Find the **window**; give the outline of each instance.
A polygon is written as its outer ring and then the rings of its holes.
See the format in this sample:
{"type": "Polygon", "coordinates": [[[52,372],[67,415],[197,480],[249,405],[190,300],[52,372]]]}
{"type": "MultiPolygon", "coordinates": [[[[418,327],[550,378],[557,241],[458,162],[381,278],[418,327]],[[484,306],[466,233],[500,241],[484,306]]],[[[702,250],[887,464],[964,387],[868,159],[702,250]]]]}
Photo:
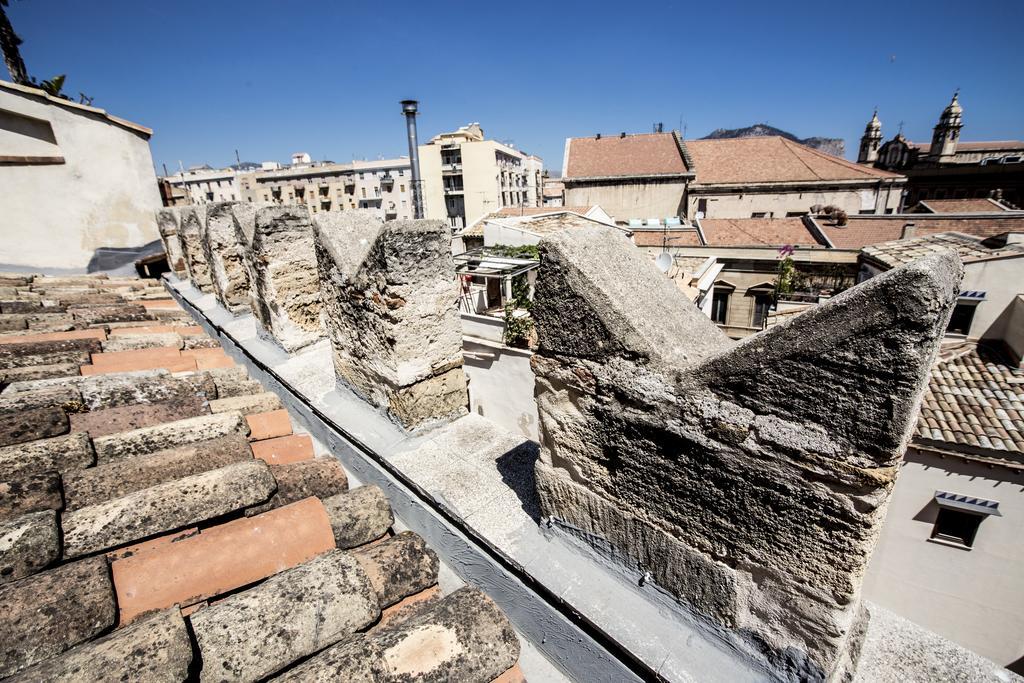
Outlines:
{"type": "Polygon", "coordinates": [[[752,218],[771,218],[772,216],[771,212],[753,212],[751,215],[752,218]]]}
{"type": "Polygon", "coordinates": [[[361,194],[362,198],[366,199],[366,188],[364,187],[362,188],[361,189],[361,194]]]}
{"type": "Polygon", "coordinates": [[[946,330],[949,333],[965,335],[969,334],[976,308],[978,303],[958,303],[955,307],[946,330]]]}
{"type": "Polygon", "coordinates": [[[698,201],[697,210],[699,214],[703,217],[706,215],[708,202],[707,198],[699,198],[698,201]]]}
{"type": "Polygon", "coordinates": [[[401,177],[404,176],[404,169],[399,169],[398,171],[398,175],[401,177]]]}
{"type": "Polygon", "coordinates": [[[932,539],[938,540],[969,548],[973,546],[977,531],[984,516],[980,514],[971,513],[944,507],[940,507],[931,535],[932,539]]]}
{"type": "Polygon", "coordinates": [[[362,180],[364,179],[364,173],[360,172],[358,175],[359,179],[362,180]]]}
{"type": "Polygon", "coordinates": [[[786,218],[799,217],[807,216],[809,212],[805,211],[792,211],[786,213],[786,218]]]}
{"type": "Polygon", "coordinates": [[[769,312],[771,308],[772,298],[771,294],[765,293],[759,293],[754,295],[754,305],[752,317],[751,326],[757,328],[764,328],[769,312]]]}
{"type": "Polygon", "coordinates": [[[405,186],[404,184],[400,184],[400,192],[404,193],[406,191],[405,186]]]}
{"type": "Polygon", "coordinates": [[[713,294],[711,318],[713,322],[725,325],[727,316],[729,299],[731,291],[715,289],[713,294]]]}

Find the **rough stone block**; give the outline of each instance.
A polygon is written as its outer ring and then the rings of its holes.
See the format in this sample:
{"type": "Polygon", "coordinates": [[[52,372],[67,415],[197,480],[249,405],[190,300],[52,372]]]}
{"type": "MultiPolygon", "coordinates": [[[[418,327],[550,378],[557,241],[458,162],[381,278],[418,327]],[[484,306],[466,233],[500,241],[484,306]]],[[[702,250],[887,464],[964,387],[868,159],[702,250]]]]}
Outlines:
{"type": "Polygon", "coordinates": [[[75,432],[86,432],[94,438],[156,425],[188,417],[194,417],[209,413],[209,407],[203,399],[195,395],[159,402],[117,406],[111,408],[70,414],[70,431],[75,432]]]}
{"type": "Polygon", "coordinates": [[[0,345],[67,340],[80,339],[95,339],[101,341],[106,340],[106,333],[101,329],[85,329],[83,330],[75,330],[63,332],[50,332],[34,333],[22,335],[17,335],[9,337],[0,337],[0,345]]]}
{"type": "Polygon", "coordinates": [[[322,501],[329,517],[337,547],[344,549],[353,548],[367,543],[383,536],[393,523],[394,519],[391,507],[383,491],[375,485],[365,485],[334,496],[322,501]]]}
{"type": "Polygon", "coordinates": [[[310,498],[254,517],[240,519],[203,530],[199,535],[159,547],[145,553],[115,561],[111,567],[117,592],[121,623],[126,623],[151,610],[167,608],[175,604],[189,605],[250,584],[305,561],[334,548],[334,539],[324,506],[317,498],[310,498]]]}
{"type": "Polygon", "coordinates": [[[65,512],[62,518],[64,557],[75,557],[111,548],[153,535],[211,519],[267,500],[275,491],[276,483],[266,464],[258,460],[251,460],[166,482],[97,504],[65,512]]]}
{"type": "MultiPolygon", "coordinates": [[[[0,520],[6,519],[32,512],[44,510],[59,510],[63,507],[61,478],[55,470],[12,478],[5,482],[0,482],[0,520]]],[[[9,476],[5,471],[2,476],[9,476]]]]}
{"type": "Polygon", "coordinates": [[[314,453],[312,439],[307,435],[291,435],[251,442],[253,456],[259,458],[271,465],[284,465],[314,459],[314,453]]]}
{"type": "Polygon", "coordinates": [[[204,253],[209,264],[211,279],[215,296],[224,308],[236,314],[248,311],[250,307],[250,287],[249,272],[243,257],[245,243],[240,243],[236,235],[235,216],[234,208],[237,202],[221,202],[209,205],[203,241],[204,253]]]}
{"type": "Polygon", "coordinates": [[[317,341],[322,337],[320,288],[316,272],[312,230],[308,210],[302,206],[279,206],[261,209],[257,212],[250,256],[253,267],[253,313],[265,333],[290,353],[317,341]]]}
{"type": "Polygon", "coordinates": [[[0,367],[21,367],[33,365],[55,364],[81,362],[84,357],[87,363],[89,354],[101,351],[101,341],[95,338],[71,338],[40,341],[22,341],[15,343],[0,344],[0,367]]]}
{"type": "Polygon", "coordinates": [[[338,461],[331,457],[324,457],[296,463],[271,466],[270,470],[277,483],[277,491],[267,503],[246,510],[245,515],[252,516],[312,496],[324,500],[338,494],[345,493],[348,489],[348,481],[344,469],[338,461]]]}
{"type": "Polygon", "coordinates": [[[194,614],[190,619],[203,657],[203,669],[200,680],[260,680],[299,659],[314,653],[373,623],[380,613],[376,596],[370,582],[357,561],[349,553],[333,550],[270,578],[255,588],[231,596],[194,614]]]}
{"type": "Polygon", "coordinates": [[[273,411],[282,409],[282,405],[278,396],[271,392],[261,392],[261,393],[214,400],[210,402],[210,410],[213,414],[231,411],[237,411],[247,414],[273,411]]]}
{"type": "Polygon", "coordinates": [[[26,315],[20,314],[0,314],[0,331],[5,332],[19,331],[28,329],[28,319],[26,315]]]}
{"type": "Polygon", "coordinates": [[[16,382],[75,376],[80,374],[80,363],[58,363],[60,364],[42,365],[5,369],[0,369],[0,384],[12,384],[16,382]]]}
{"type": "Polygon", "coordinates": [[[384,408],[405,427],[413,427],[432,420],[449,420],[466,413],[468,397],[463,366],[461,324],[457,308],[457,286],[450,248],[449,230],[442,221],[391,221],[383,225],[368,212],[323,213],[316,217],[315,245],[324,305],[324,319],[331,339],[336,376],[378,407],[384,408]]]}
{"type": "Polygon", "coordinates": [[[202,243],[202,235],[206,219],[206,205],[201,205],[181,207],[179,212],[180,220],[178,235],[184,260],[186,272],[193,285],[201,291],[212,294],[213,288],[209,265],[206,258],[202,243]]]}
{"type": "Polygon", "coordinates": [[[220,399],[262,392],[263,388],[256,380],[252,380],[248,375],[244,367],[236,367],[211,369],[204,372],[212,379],[216,388],[216,397],[210,397],[220,399]]]}
{"type": "Polygon", "coordinates": [[[252,459],[252,453],[245,437],[236,433],[216,439],[178,446],[157,452],[147,456],[125,459],[85,470],[63,474],[63,485],[66,509],[72,510],[97,504],[157,485],[252,459]]]}
{"type": "Polygon", "coordinates": [[[7,446],[65,434],[69,431],[69,422],[67,414],[62,407],[53,406],[24,410],[0,412],[0,446],[7,446]]]}
{"type": "Polygon", "coordinates": [[[288,671],[274,681],[342,680],[351,681],[398,681],[402,680],[459,681],[490,681],[509,669],[517,662],[520,650],[518,638],[504,614],[486,595],[476,588],[464,587],[441,600],[433,607],[393,628],[376,631],[370,636],[358,636],[344,640],[288,671]]]}
{"type": "Polygon", "coordinates": [[[24,670],[7,683],[28,683],[38,681],[88,681],[92,682],[143,681],[150,683],[176,683],[187,679],[192,658],[192,647],[184,619],[178,609],[169,609],[155,614],[98,639],[75,647],[63,654],[24,670]]]}
{"type": "Polygon", "coordinates": [[[145,370],[91,377],[78,383],[78,387],[86,406],[91,410],[109,409],[113,407],[157,403],[194,398],[208,401],[217,397],[218,391],[215,382],[203,373],[173,376],[165,370],[145,370]]]}
{"type": "Polygon", "coordinates": [[[61,653],[80,642],[90,639],[114,625],[116,614],[116,607],[106,558],[98,557],[68,564],[0,586],[0,604],[5,606],[0,612],[0,661],[0,678],[12,675],[20,670],[61,653]]]}
{"type": "Polygon", "coordinates": [[[96,459],[88,434],[78,433],[0,448],[0,470],[5,478],[15,479],[54,471],[64,473],[91,467],[95,463],[96,459]]]}
{"type": "Polygon", "coordinates": [[[148,320],[151,318],[143,306],[136,304],[119,304],[117,305],[76,305],[68,307],[68,312],[72,314],[73,320],[92,325],[96,325],[117,322],[148,320]]]}
{"type": "Polygon", "coordinates": [[[387,540],[353,552],[354,556],[368,577],[381,608],[396,604],[405,598],[436,584],[439,566],[439,559],[420,536],[410,531],[405,531],[387,540]]]}
{"type": "Polygon", "coordinates": [[[183,348],[184,342],[181,336],[175,333],[163,333],[159,334],[145,334],[116,336],[102,343],[102,349],[104,353],[166,347],[183,348]]]}
{"type": "Polygon", "coordinates": [[[144,455],[149,455],[161,450],[187,444],[214,439],[232,434],[248,435],[249,430],[246,421],[239,412],[200,416],[93,439],[93,444],[98,464],[105,464],[117,460],[144,455]]]}
{"type": "Polygon", "coordinates": [[[178,235],[180,220],[179,209],[172,207],[167,207],[156,212],[157,224],[166,255],[169,267],[177,274],[186,274],[185,262],[180,239],[178,235]]]}
{"type": "Polygon", "coordinates": [[[58,530],[56,513],[51,510],[44,510],[0,521],[0,584],[23,578],[39,571],[58,559],[60,555],[60,535],[58,530]]]}
{"type": "Polygon", "coordinates": [[[863,635],[860,583],[883,519],[886,503],[938,345],[957,296],[962,269],[954,254],[929,257],[872,279],[787,322],[736,344],[729,342],[636,248],[609,229],[595,228],[554,234],[544,239],[534,312],[540,347],[533,359],[543,452],[535,472],[542,513],[612,549],[622,560],[644,567],[662,587],[716,625],[728,627],[764,655],[763,664],[781,679],[841,680],[848,676],[863,635]]]}

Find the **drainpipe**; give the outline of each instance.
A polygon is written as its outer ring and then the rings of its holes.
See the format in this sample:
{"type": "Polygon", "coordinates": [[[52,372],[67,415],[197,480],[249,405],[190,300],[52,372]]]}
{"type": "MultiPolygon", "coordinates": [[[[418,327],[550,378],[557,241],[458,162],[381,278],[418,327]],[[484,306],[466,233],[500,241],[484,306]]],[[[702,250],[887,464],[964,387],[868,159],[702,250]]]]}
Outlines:
{"type": "Polygon", "coordinates": [[[416,117],[418,110],[418,102],[414,100],[403,100],[401,103],[403,112],[406,118],[408,143],[412,178],[411,184],[413,216],[416,220],[424,217],[422,190],[422,183],[419,164],[416,122],[416,117]]]}

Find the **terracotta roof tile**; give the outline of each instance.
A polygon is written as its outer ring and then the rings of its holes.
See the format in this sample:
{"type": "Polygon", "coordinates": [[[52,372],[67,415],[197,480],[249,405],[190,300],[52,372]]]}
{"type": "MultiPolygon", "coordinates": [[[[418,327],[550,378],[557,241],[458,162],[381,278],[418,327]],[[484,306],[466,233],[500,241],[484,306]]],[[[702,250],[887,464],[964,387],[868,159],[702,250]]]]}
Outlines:
{"type": "Polygon", "coordinates": [[[990,198],[962,198],[960,199],[932,199],[919,201],[918,206],[938,214],[961,214],[984,213],[995,213],[1012,210],[1006,206],[990,198]]]}
{"type": "Polygon", "coordinates": [[[921,409],[917,432],[918,438],[952,448],[963,446],[987,449],[992,457],[1011,458],[1020,462],[1024,457],[1024,370],[1012,366],[995,350],[969,343],[945,347],[931,374],[931,378],[921,409]]]}
{"type": "Polygon", "coordinates": [[[838,226],[829,218],[820,216],[814,217],[815,222],[837,249],[859,249],[866,246],[900,239],[907,224],[913,222],[917,236],[947,232],[956,232],[985,239],[1010,232],[1024,232],[1024,213],[1008,212],[1004,215],[979,217],[969,216],[956,217],[928,214],[910,214],[875,216],[849,216],[846,226],[838,226]]]}
{"type": "Polygon", "coordinates": [[[639,247],[660,247],[665,245],[666,239],[668,247],[693,246],[703,246],[696,228],[686,228],[684,229],[652,230],[635,230],[633,236],[633,241],[639,247]]]}
{"type": "MultiPolygon", "coordinates": [[[[203,370],[231,359],[151,283],[102,277],[44,278],[0,276],[16,292],[8,311],[45,310],[70,329],[40,333],[20,311],[0,314],[0,505],[0,526],[33,540],[0,549],[0,632],[0,677],[33,680],[120,678],[125,680],[182,679],[192,663],[203,662],[242,680],[288,672],[318,651],[355,638],[386,638],[409,623],[449,618],[454,604],[472,619],[487,613],[487,628],[512,629],[503,614],[480,593],[464,589],[446,597],[408,600],[387,613],[387,623],[377,624],[385,608],[407,596],[437,594],[438,557],[411,531],[387,538],[394,518],[383,490],[371,485],[348,490],[348,475],[333,457],[316,458],[311,437],[292,433],[291,419],[278,400],[237,366],[203,370]],[[92,294],[67,294],[67,300],[98,302],[41,308],[35,296],[56,288],[77,288],[92,294]],[[150,298],[144,307],[122,299],[134,292],[150,298]],[[23,373],[57,365],[68,367],[50,379],[51,371],[23,373]],[[145,366],[162,369],[125,373],[145,366]]],[[[491,668],[465,670],[465,680],[487,682],[513,666],[518,656],[517,639],[482,637],[473,646],[493,653],[491,668]]],[[[421,666],[441,668],[443,655],[413,638],[405,650],[421,666]]]]}
{"type": "Polygon", "coordinates": [[[700,221],[708,246],[781,246],[786,245],[818,247],[822,246],[808,229],[800,217],[788,218],[711,219],[704,219],[700,221]]]}
{"type": "Polygon", "coordinates": [[[962,261],[966,263],[1003,257],[1024,257],[1024,249],[1013,244],[1000,248],[990,248],[984,245],[979,238],[950,232],[926,235],[912,238],[881,243],[864,247],[863,254],[891,268],[907,263],[930,254],[948,250],[956,251],[960,256],[962,261]]]}
{"type": "Polygon", "coordinates": [[[604,177],[624,177],[685,174],[689,171],[674,133],[650,133],[621,136],[576,138],[569,139],[567,146],[566,172],[563,181],[581,178],[604,177]]]}
{"type": "Polygon", "coordinates": [[[857,164],[807,147],[778,136],[706,140],[688,140],[684,142],[694,162],[695,184],[728,184],[844,180],[872,180],[901,178],[897,174],[857,164]]]}

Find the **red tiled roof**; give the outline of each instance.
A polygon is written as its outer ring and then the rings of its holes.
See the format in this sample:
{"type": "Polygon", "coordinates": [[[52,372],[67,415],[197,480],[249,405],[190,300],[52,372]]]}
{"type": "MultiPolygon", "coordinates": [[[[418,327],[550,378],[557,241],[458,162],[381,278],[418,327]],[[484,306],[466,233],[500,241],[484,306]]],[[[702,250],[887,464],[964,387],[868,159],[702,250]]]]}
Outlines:
{"type": "Polygon", "coordinates": [[[568,143],[565,179],[599,177],[623,177],[686,174],[688,170],[674,133],[650,133],[596,138],[571,138],[568,143]]]}
{"type": "Polygon", "coordinates": [[[544,207],[504,207],[497,211],[489,213],[485,218],[500,218],[536,215],[563,212],[571,212],[584,215],[594,207],[592,206],[548,206],[544,207]]]}
{"type": "Polygon", "coordinates": [[[800,217],[788,218],[707,219],[700,220],[708,246],[780,246],[784,245],[815,246],[822,246],[807,228],[800,217]]]}
{"type": "Polygon", "coordinates": [[[1009,208],[989,198],[961,198],[959,199],[936,199],[920,200],[919,205],[936,213],[942,214],[975,213],[989,213],[1009,211],[1009,208]]]}
{"type": "Polygon", "coordinates": [[[928,389],[923,399],[915,438],[954,447],[961,446],[990,450],[995,457],[1020,457],[1024,450],[1024,371],[1011,367],[999,354],[987,348],[966,344],[960,348],[944,352],[932,370],[928,389]]]}
{"type": "Polygon", "coordinates": [[[634,232],[633,237],[634,244],[639,247],[663,247],[667,238],[667,247],[676,247],[703,246],[695,227],[686,229],[671,229],[666,231],[658,230],[639,230],[634,232]]]}
{"type": "Polygon", "coordinates": [[[911,214],[880,216],[849,216],[847,226],[839,227],[826,217],[814,217],[817,224],[837,249],[859,249],[869,245],[901,239],[906,223],[914,223],[916,236],[948,232],[957,232],[985,239],[1009,232],[1024,232],[1024,213],[1006,212],[1006,215],[979,217],[952,217],[933,214],[911,214]]]}
{"type": "Polygon", "coordinates": [[[807,147],[778,136],[685,141],[685,145],[693,161],[696,184],[715,184],[853,180],[874,180],[902,177],[897,174],[854,163],[807,147]]]}

